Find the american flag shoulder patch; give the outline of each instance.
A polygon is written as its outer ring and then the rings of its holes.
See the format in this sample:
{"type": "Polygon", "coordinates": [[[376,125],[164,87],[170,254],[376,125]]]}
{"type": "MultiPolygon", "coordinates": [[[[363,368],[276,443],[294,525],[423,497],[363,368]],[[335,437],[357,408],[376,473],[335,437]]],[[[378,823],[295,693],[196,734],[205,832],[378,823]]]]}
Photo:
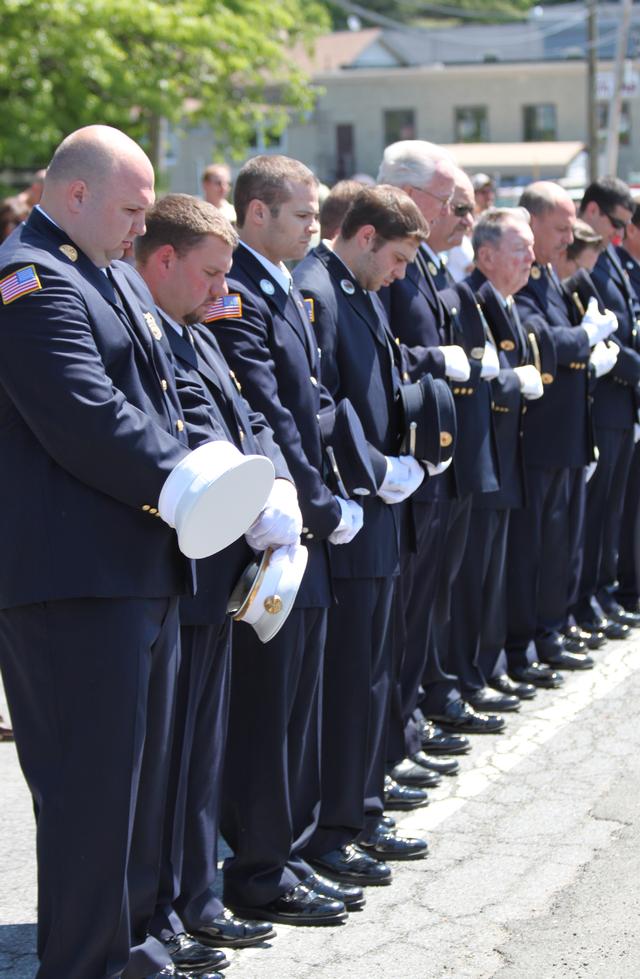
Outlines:
{"type": "Polygon", "coordinates": [[[304,302],[310,324],[314,324],[315,320],[314,298],[304,298],[304,302]]]}
{"type": "Polygon", "coordinates": [[[217,299],[206,308],[202,321],[204,323],[210,323],[217,320],[227,318],[238,318],[242,316],[242,300],[240,294],[233,293],[217,299]]]}
{"type": "Polygon", "coordinates": [[[0,294],[3,304],[6,305],[26,294],[42,289],[42,286],[37,274],[34,266],[31,265],[15,271],[0,281],[0,294]]]}

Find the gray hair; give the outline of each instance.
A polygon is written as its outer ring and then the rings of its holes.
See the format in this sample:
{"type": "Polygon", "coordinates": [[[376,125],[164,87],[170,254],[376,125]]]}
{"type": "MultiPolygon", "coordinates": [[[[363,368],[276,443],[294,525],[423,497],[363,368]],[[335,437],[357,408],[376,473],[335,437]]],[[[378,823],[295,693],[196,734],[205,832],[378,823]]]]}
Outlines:
{"type": "Polygon", "coordinates": [[[397,187],[410,186],[420,189],[431,181],[440,163],[444,160],[454,166],[451,156],[444,150],[435,144],[421,140],[405,140],[388,145],[384,152],[377,179],[379,184],[389,184],[397,187]]]}
{"type": "Polygon", "coordinates": [[[530,224],[529,212],[523,206],[512,208],[489,208],[479,216],[472,233],[472,244],[475,256],[484,245],[496,248],[500,245],[505,229],[513,222],[530,224]]]}

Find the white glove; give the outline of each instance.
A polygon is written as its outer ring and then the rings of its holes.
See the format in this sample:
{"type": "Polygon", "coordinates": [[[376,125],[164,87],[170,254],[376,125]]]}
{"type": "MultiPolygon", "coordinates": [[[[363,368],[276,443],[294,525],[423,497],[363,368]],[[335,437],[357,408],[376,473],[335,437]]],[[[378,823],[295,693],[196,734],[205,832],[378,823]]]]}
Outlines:
{"type": "Polygon", "coordinates": [[[593,461],[585,467],[585,482],[589,482],[593,475],[596,469],[597,465],[597,461],[593,461]]]}
{"type": "Polygon", "coordinates": [[[470,376],[470,364],[466,354],[462,347],[455,345],[439,346],[439,349],[444,356],[446,376],[452,380],[464,382],[468,380],[470,376]]]}
{"type": "Polygon", "coordinates": [[[426,461],[426,465],[429,476],[436,476],[445,472],[451,464],[453,460],[453,455],[446,460],[436,465],[426,461]]]}
{"type": "Polygon", "coordinates": [[[333,544],[337,545],[349,543],[356,535],[363,526],[363,507],[351,499],[346,500],[336,496],[335,498],[339,504],[341,509],[341,518],[339,523],[329,537],[329,541],[333,544]]]}
{"type": "Polygon", "coordinates": [[[277,547],[291,545],[299,542],[302,526],[302,516],[299,508],[296,488],[288,479],[276,478],[264,508],[245,534],[245,538],[250,547],[259,552],[269,547],[277,547]]]}
{"type": "Polygon", "coordinates": [[[423,469],[413,456],[407,455],[396,457],[387,456],[387,472],[382,485],[378,491],[378,495],[388,504],[401,502],[413,493],[419,486],[423,480],[425,474],[423,469]]]}
{"type": "Polygon", "coordinates": [[[481,377],[486,380],[491,380],[497,377],[500,370],[500,366],[497,352],[491,343],[486,343],[485,350],[482,360],[481,377]]]}
{"type": "Polygon", "coordinates": [[[597,301],[595,297],[591,297],[586,311],[580,324],[587,334],[590,346],[593,347],[599,342],[608,338],[618,327],[618,322],[614,313],[607,309],[603,314],[599,312],[597,301]]]}
{"type": "Polygon", "coordinates": [[[590,364],[594,367],[595,371],[596,377],[600,377],[610,372],[617,360],[619,352],[619,347],[614,343],[608,344],[600,340],[593,348],[590,357],[590,364]]]}
{"type": "Polygon", "coordinates": [[[525,365],[514,368],[514,372],[517,376],[520,384],[521,392],[524,398],[528,400],[532,400],[540,398],[544,392],[543,384],[540,373],[534,365],[525,365]]]}

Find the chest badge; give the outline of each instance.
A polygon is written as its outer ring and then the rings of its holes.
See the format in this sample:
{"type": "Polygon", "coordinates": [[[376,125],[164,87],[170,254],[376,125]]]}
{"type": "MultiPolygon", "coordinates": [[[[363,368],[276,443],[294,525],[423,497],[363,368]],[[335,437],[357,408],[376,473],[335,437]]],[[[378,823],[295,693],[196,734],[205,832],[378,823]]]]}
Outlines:
{"type": "Polygon", "coordinates": [[[355,291],[355,287],[352,281],[348,279],[343,279],[340,284],[342,289],[345,294],[350,295],[354,295],[355,291]]]}
{"type": "Polygon", "coordinates": [[[155,340],[160,340],[163,335],[161,330],[155,318],[151,312],[144,313],[144,318],[150,332],[155,340]]]}
{"type": "Polygon", "coordinates": [[[275,288],[273,284],[270,280],[262,278],[259,283],[260,289],[267,295],[272,296],[275,292],[275,288]]]}

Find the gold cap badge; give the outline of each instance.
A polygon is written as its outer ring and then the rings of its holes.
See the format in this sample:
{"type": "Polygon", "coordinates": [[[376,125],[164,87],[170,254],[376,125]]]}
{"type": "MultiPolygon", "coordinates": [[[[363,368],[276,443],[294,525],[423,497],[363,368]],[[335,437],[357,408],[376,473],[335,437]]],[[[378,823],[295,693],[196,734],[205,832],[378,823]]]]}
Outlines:
{"type": "Polygon", "coordinates": [[[453,438],[452,434],[447,431],[442,431],[440,434],[440,443],[441,447],[446,448],[450,446],[453,442],[453,438]]]}

